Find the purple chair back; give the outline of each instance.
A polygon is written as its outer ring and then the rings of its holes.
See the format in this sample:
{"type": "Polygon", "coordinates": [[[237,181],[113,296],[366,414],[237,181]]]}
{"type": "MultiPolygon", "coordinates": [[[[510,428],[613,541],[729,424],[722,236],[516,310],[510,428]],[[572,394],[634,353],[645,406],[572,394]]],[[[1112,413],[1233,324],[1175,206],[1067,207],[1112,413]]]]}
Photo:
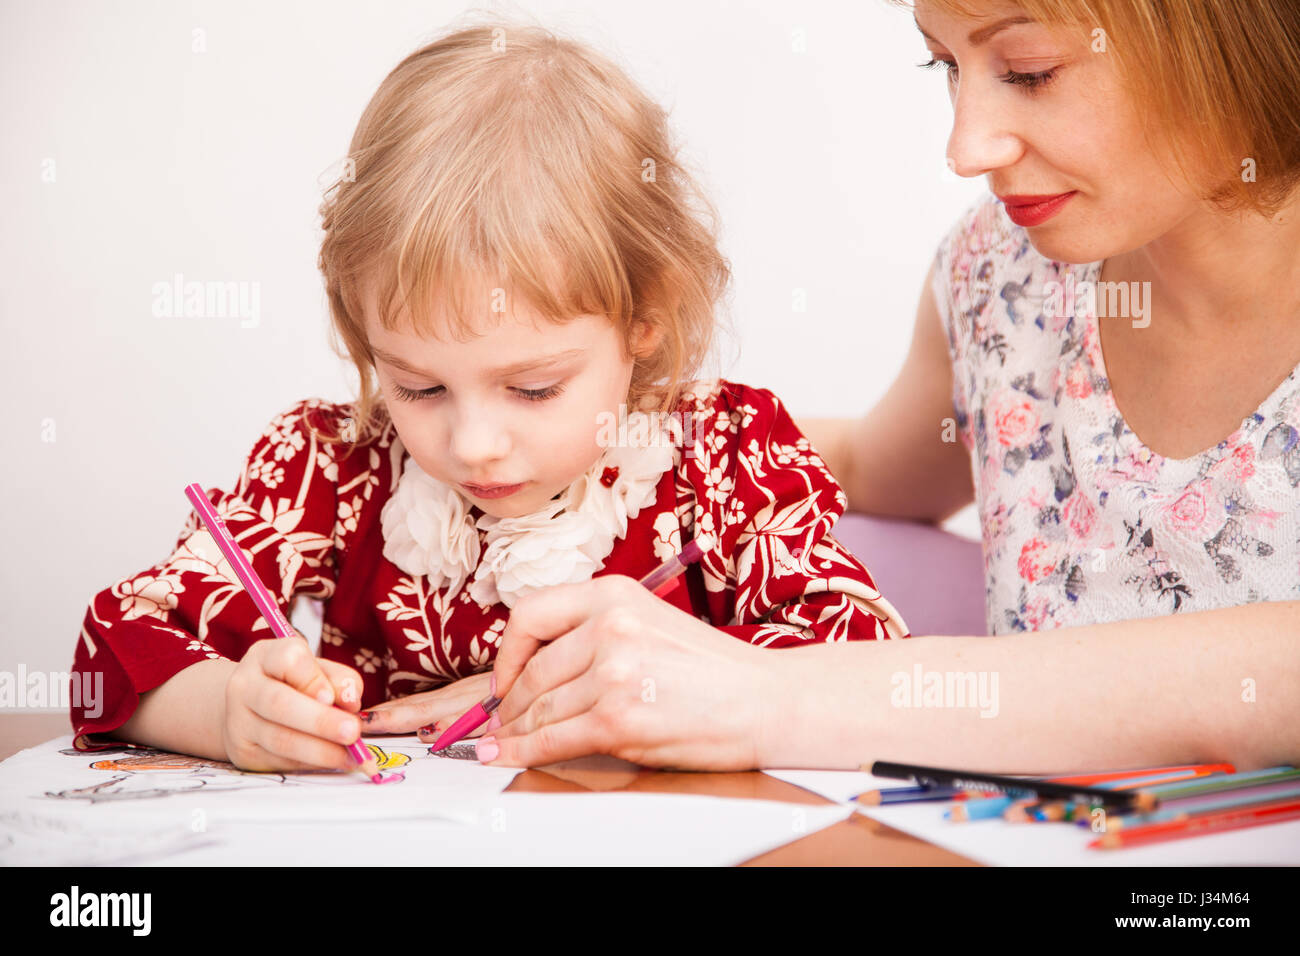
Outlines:
{"type": "Polygon", "coordinates": [[[900,613],[913,635],[987,635],[982,550],[980,543],[927,524],[878,517],[849,512],[833,528],[833,534],[867,567],[881,592],[900,613]]]}

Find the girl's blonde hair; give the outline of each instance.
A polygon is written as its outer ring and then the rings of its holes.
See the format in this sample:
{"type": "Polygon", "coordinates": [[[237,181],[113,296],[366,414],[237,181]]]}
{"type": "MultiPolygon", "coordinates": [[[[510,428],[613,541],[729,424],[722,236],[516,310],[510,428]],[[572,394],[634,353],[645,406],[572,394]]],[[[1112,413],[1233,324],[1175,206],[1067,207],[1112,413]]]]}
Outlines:
{"type": "MultiPolygon", "coordinates": [[[[1205,198],[1226,210],[1247,209],[1269,216],[1289,199],[1300,177],[1300,0],[1016,0],[1027,15],[1045,24],[1083,30],[1095,54],[1113,56],[1121,77],[1139,107],[1155,119],[1148,128],[1157,148],[1167,150],[1188,182],[1198,183],[1206,175],[1214,182],[1205,198]]],[[[988,5],[977,0],[928,0],[934,7],[962,17],[989,17],[988,5]]],[[[891,0],[899,6],[915,6],[907,0],[891,0]]]]}
{"type": "Polygon", "coordinates": [[[464,335],[476,319],[519,296],[555,323],[583,314],[605,314],[618,325],[630,355],[636,329],[647,326],[660,332],[653,354],[636,358],[627,404],[669,411],[710,352],[718,305],[730,280],[730,266],[718,249],[716,213],[678,158],[663,111],[608,59],[537,26],[487,23],[449,33],[409,55],[383,80],[359,120],[341,176],[326,192],[321,211],[324,235],[319,258],[328,296],[336,351],[355,364],[360,380],[354,440],[361,441],[385,428],[388,419],[375,382],[362,305],[363,289],[373,287],[378,319],[385,329],[394,329],[404,308],[416,333],[441,337],[434,316],[440,303],[454,335],[464,335]],[[482,301],[483,279],[495,295],[482,301]]]}

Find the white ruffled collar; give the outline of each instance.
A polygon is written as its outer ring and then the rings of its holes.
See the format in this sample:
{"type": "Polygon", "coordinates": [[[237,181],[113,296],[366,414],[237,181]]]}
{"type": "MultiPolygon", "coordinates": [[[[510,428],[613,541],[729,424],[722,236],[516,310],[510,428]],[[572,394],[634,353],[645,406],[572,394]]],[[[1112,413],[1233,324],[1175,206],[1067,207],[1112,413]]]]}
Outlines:
{"type": "Polygon", "coordinates": [[[654,502],[660,477],[673,466],[682,431],[674,417],[632,412],[626,415],[627,447],[607,447],[598,460],[563,492],[533,514],[505,519],[484,514],[474,521],[471,504],[458,490],[426,474],[408,454],[401,480],[380,513],[385,557],[409,575],[426,575],[435,590],[448,585],[448,598],[455,597],[468,580],[470,597],[484,607],[500,602],[511,608],[526,593],[556,584],[589,580],[612,551],[615,540],[625,537],[629,520],[654,502]]]}

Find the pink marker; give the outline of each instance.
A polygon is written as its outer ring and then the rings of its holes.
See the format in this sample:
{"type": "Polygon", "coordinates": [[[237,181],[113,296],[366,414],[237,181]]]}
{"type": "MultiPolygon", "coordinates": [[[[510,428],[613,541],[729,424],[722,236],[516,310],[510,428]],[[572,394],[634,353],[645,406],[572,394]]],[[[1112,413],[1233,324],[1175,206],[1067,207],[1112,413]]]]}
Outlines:
{"type": "MultiPolygon", "coordinates": [[[[666,597],[679,583],[680,576],[690,565],[699,560],[712,544],[712,537],[706,533],[691,540],[678,555],[673,556],[642,578],[639,583],[660,597],[666,597]]],[[[434,753],[452,745],[487,721],[502,701],[493,694],[472,707],[436,739],[429,752],[434,753]]]]}
{"type": "MultiPolygon", "coordinates": [[[[220,550],[226,558],[272,631],[278,638],[299,636],[284,616],[274,598],[248,562],[223,521],[214,510],[200,485],[194,482],[185,488],[185,493],[220,550]]],[[[359,739],[346,747],[358,764],[357,769],[376,783],[383,782],[377,763],[363,743],[359,739]]]]}

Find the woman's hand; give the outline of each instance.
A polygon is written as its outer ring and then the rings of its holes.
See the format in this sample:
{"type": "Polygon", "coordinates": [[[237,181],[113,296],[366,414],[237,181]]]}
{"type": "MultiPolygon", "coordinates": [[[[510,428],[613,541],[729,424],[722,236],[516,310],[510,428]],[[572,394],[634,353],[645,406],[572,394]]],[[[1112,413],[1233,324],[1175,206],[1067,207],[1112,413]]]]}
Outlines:
{"type": "Polygon", "coordinates": [[[315,657],[305,640],[290,637],[260,640],[252,645],[227,677],[222,712],[222,737],[227,759],[240,769],[256,771],[286,771],[327,768],[350,770],[357,765],[345,747],[360,737],[361,723],[355,715],[360,705],[361,677],[355,670],[340,663],[315,657]]]}
{"type": "Polygon", "coordinates": [[[661,600],[627,576],[608,575],[585,582],[555,586],[528,595],[513,608],[496,661],[497,694],[504,699],[477,748],[481,762],[512,766],[539,766],[594,753],[608,754],[646,766],[720,770],[752,769],[760,766],[766,713],[777,687],[771,654],[724,633],[661,600]]]}
{"type": "MultiPolygon", "coordinates": [[[[362,714],[361,718],[367,733],[403,734],[418,731],[420,737],[431,743],[453,722],[467,711],[492,693],[493,672],[484,672],[461,679],[440,688],[381,703],[362,714]]],[[[466,736],[476,736],[485,732],[482,726],[466,736]]]]}

